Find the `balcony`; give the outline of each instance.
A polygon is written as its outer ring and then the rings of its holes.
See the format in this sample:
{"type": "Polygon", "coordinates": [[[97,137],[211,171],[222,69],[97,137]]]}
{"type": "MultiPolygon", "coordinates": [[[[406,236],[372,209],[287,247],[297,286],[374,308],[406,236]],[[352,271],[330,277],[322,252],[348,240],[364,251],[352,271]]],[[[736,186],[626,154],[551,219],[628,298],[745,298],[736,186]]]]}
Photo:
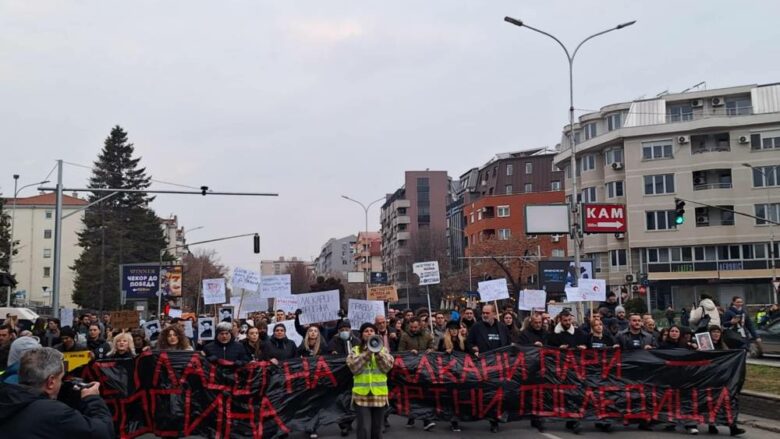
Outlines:
{"type": "Polygon", "coordinates": [[[693,189],[695,191],[715,189],[728,189],[732,188],[732,177],[730,169],[715,169],[711,170],[694,171],[692,175],[693,189]]]}
{"type": "Polygon", "coordinates": [[[410,224],[411,222],[410,218],[407,214],[402,216],[398,216],[392,220],[392,226],[395,227],[401,224],[410,224]]]}
{"type": "Polygon", "coordinates": [[[729,133],[716,133],[718,134],[695,135],[691,136],[691,154],[707,153],[714,152],[726,152],[730,151],[730,140],[729,133]]]}
{"type": "Polygon", "coordinates": [[[401,241],[406,241],[410,240],[411,236],[411,233],[409,232],[398,232],[396,235],[396,240],[401,241]]]}

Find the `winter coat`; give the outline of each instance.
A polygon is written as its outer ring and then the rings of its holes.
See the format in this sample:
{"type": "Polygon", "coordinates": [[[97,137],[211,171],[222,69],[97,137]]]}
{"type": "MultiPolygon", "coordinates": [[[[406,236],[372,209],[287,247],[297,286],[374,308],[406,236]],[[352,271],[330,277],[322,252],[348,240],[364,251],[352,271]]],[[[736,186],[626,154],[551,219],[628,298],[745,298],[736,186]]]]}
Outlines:
{"type": "Polygon", "coordinates": [[[238,342],[231,339],[228,343],[223,344],[217,340],[215,340],[205,346],[203,350],[208,360],[212,362],[219,360],[246,362],[250,361],[250,358],[246,351],[245,347],[238,342]]]}
{"type": "Polygon", "coordinates": [[[398,352],[410,351],[415,350],[419,352],[423,352],[426,350],[434,348],[434,342],[433,338],[429,332],[421,330],[416,336],[409,333],[404,332],[401,336],[398,348],[398,352]]]}
{"type": "Polygon", "coordinates": [[[105,340],[101,339],[95,340],[87,340],[87,347],[94,355],[94,360],[100,360],[105,359],[111,349],[111,346],[105,340]]]}
{"type": "Polygon", "coordinates": [[[592,332],[587,336],[587,348],[612,348],[617,343],[614,337],[607,331],[603,331],[600,338],[596,337],[592,332]]]}
{"type": "Polygon", "coordinates": [[[326,354],[326,343],[321,338],[318,350],[316,352],[309,350],[306,345],[306,341],[305,339],[298,348],[297,352],[297,356],[302,357],[311,357],[318,356],[326,354]]]}
{"type": "Polygon", "coordinates": [[[467,342],[468,348],[470,353],[475,352],[475,348],[481,353],[485,353],[500,347],[508,346],[511,342],[509,333],[506,326],[502,322],[494,321],[493,325],[489,325],[483,321],[479,321],[473,325],[469,331],[467,342]],[[490,335],[496,333],[497,330],[498,340],[494,340],[491,344],[490,335]]]}
{"type": "Polygon", "coordinates": [[[646,345],[654,346],[654,340],[653,335],[643,330],[640,330],[639,337],[639,347],[635,346],[633,342],[633,337],[630,330],[620,331],[617,338],[617,342],[623,350],[639,350],[644,349],[646,345]]]}
{"type": "Polygon", "coordinates": [[[263,359],[268,360],[275,359],[279,361],[283,361],[298,357],[298,350],[294,342],[288,338],[278,339],[274,337],[270,337],[263,345],[264,352],[263,353],[263,359]]]}
{"type": "Polygon", "coordinates": [[[710,316],[710,326],[721,326],[721,320],[720,315],[714,302],[711,299],[707,298],[700,301],[699,306],[690,311],[689,319],[689,326],[696,326],[705,314],[710,316]]]}
{"type": "MultiPolygon", "coordinates": [[[[327,353],[337,355],[349,355],[349,350],[346,345],[346,342],[339,337],[337,332],[331,339],[327,346],[327,353]]],[[[352,347],[358,346],[361,344],[360,339],[351,334],[350,341],[352,347]]]]}
{"type": "Polygon", "coordinates": [[[265,344],[263,340],[261,339],[258,340],[258,345],[257,349],[250,344],[248,339],[244,339],[239,342],[244,348],[251,361],[260,361],[263,357],[263,352],[265,344]]]}
{"type": "Polygon", "coordinates": [[[529,327],[521,332],[517,340],[517,344],[525,346],[532,346],[539,341],[543,345],[547,344],[548,333],[541,328],[537,331],[530,327],[529,327]]]}
{"type": "Polygon", "coordinates": [[[757,338],[755,327],[752,320],[747,313],[744,308],[740,309],[739,310],[732,306],[724,313],[723,320],[723,329],[729,329],[733,327],[740,328],[744,328],[744,337],[753,339],[757,338]],[[739,317],[740,323],[735,325],[730,321],[735,317],[739,317]]]}
{"type": "Polygon", "coordinates": [[[572,326],[566,331],[559,322],[554,329],[553,333],[548,336],[548,345],[555,347],[566,346],[569,348],[575,348],[579,346],[588,344],[588,335],[580,329],[572,326]]]}
{"type": "Polygon", "coordinates": [[[32,439],[69,438],[92,438],[97,439],[114,438],[113,418],[101,396],[90,396],[82,400],[80,410],[76,410],[62,402],[51,399],[46,395],[25,386],[2,383],[0,387],[0,431],[3,437],[32,439]]]}

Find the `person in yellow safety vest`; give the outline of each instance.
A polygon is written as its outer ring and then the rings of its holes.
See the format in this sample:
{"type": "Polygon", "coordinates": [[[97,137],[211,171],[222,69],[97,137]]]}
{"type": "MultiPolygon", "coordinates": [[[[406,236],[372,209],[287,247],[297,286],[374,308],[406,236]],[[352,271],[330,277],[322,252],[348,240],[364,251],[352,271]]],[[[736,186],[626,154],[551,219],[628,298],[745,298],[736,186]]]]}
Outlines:
{"type": "Polygon", "coordinates": [[[394,359],[389,353],[386,347],[382,347],[380,351],[375,354],[368,349],[368,340],[377,333],[375,325],[371,323],[364,323],[360,328],[361,344],[353,348],[346,360],[347,364],[354,376],[352,394],[352,402],[355,407],[357,422],[357,439],[381,439],[385,408],[388,404],[387,374],[393,367],[394,359]]]}

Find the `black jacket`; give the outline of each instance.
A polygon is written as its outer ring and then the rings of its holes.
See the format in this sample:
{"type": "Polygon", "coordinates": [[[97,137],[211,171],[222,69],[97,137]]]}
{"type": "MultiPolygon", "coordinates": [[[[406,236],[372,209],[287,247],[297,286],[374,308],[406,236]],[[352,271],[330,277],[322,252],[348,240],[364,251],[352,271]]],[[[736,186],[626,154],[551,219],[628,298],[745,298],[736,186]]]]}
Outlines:
{"type": "Polygon", "coordinates": [[[588,342],[588,336],[580,329],[575,327],[572,333],[562,330],[559,333],[554,331],[558,329],[557,326],[548,337],[548,345],[558,347],[565,345],[571,348],[575,348],[578,346],[583,345],[587,346],[588,342]]]}
{"type": "Polygon", "coordinates": [[[537,331],[530,327],[528,327],[520,333],[520,334],[516,342],[520,345],[527,346],[533,346],[536,342],[540,342],[546,346],[547,342],[548,333],[542,328],[537,331]]]}
{"type": "Polygon", "coordinates": [[[111,412],[100,396],[91,396],[82,400],[79,412],[60,401],[49,399],[45,394],[37,392],[26,386],[7,384],[0,384],[0,430],[2,437],[31,439],[72,438],[115,438],[111,412]]]}
{"type": "MultiPolygon", "coordinates": [[[[346,342],[340,338],[337,332],[331,339],[327,347],[327,351],[329,354],[340,355],[348,355],[349,353],[346,342]]],[[[352,347],[359,346],[361,343],[360,339],[351,334],[350,342],[352,347]]]]}
{"type": "Polygon", "coordinates": [[[208,360],[212,362],[219,360],[247,362],[251,360],[244,346],[237,342],[231,339],[228,343],[224,344],[220,343],[218,340],[215,340],[205,346],[203,350],[208,360]]]}
{"type": "Polygon", "coordinates": [[[654,337],[651,334],[643,330],[634,337],[628,329],[619,333],[617,337],[618,343],[623,350],[639,350],[644,349],[647,345],[655,347],[654,337]],[[633,343],[636,338],[637,344],[633,343]]]}
{"type": "Polygon", "coordinates": [[[252,361],[256,360],[258,361],[263,359],[263,352],[265,344],[264,340],[260,339],[258,341],[258,348],[257,350],[250,344],[248,339],[245,339],[239,342],[245,349],[247,354],[252,361]]]}
{"type": "Polygon", "coordinates": [[[263,345],[264,360],[276,359],[282,361],[298,357],[298,350],[294,342],[286,337],[280,340],[274,337],[270,337],[263,345]]]}
{"type": "Polygon", "coordinates": [[[95,360],[100,360],[105,359],[111,349],[111,347],[105,340],[101,339],[95,340],[87,340],[87,348],[93,352],[95,360]]]}
{"type": "Polygon", "coordinates": [[[484,321],[480,321],[474,324],[469,331],[467,339],[467,345],[470,353],[474,353],[476,347],[480,353],[485,353],[500,347],[508,346],[510,343],[510,336],[506,325],[496,319],[492,326],[488,326],[484,321]],[[489,338],[489,334],[494,333],[494,327],[498,334],[499,338],[495,343],[490,343],[489,338]]]}
{"type": "Polygon", "coordinates": [[[588,342],[587,344],[588,348],[612,348],[617,343],[614,337],[607,331],[603,331],[601,339],[597,337],[592,333],[587,335],[588,342]]]}

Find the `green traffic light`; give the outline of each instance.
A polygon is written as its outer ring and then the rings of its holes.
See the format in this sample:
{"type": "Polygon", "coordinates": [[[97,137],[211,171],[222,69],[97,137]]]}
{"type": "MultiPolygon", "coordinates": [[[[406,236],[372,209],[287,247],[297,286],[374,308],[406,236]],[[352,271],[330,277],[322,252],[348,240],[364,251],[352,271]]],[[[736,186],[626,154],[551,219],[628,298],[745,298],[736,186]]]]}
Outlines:
{"type": "Polygon", "coordinates": [[[675,223],[678,225],[680,225],[684,223],[684,216],[679,215],[681,216],[675,216],[675,223]]]}

